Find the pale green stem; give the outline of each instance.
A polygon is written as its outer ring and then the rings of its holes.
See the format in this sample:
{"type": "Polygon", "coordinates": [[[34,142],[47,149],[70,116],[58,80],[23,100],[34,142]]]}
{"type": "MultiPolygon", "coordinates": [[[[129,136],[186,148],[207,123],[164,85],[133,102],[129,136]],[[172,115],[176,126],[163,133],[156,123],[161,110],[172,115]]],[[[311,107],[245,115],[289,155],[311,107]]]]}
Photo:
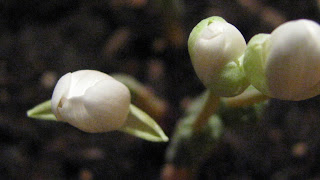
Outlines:
{"type": "MultiPolygon", "coordinates": [[[[228,98],[224,98],[222,99],[227,107],[240,107],[249,106],[253,104],[258,103],[269,99],[271,98],[263,94],[259,91],[255,89],[250,89],[252,90],[248,90],[237,96],[228,98]]],[[[197,133],[201,131],[203,127],[208,123],[209,117],[213,115],[217,110],[219,106],[220,99],[221,98],[214,95],[210,92],[206,101],[204,105],[198,115],[193,125],[193,131],[197,133]]]]}
{"type": "Polygon", "coordinates": [[[198,114],[196,119],[193,125],[193,130],[195,133],[199,133],[207,123],[209,119],[209,117],[213,115],[217,110],[219,106],[220,99],[221,98],[214,95],[214,94],[209,91],[209,94],[207,99],[199,114],[198,114]]]}
{"type": "Polygon", "coordinates": [[[241,94],[237,96],[229,98],[224,98],[222,99],[227,107],[240,107],[249,106],[256,103],[264,101],[269,99],[271,98],[263,94],[259,91],[255,89],[250,89],[252,90],[247,90],[245,91],[241,94]]]}

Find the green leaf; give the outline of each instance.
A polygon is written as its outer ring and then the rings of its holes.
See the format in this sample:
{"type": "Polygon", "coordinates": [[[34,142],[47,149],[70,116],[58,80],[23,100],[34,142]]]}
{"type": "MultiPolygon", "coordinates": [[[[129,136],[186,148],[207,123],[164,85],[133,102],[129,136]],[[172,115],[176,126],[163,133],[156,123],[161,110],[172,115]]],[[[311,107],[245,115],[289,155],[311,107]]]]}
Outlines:
{"type": "Polygon", "coordinates": [[[27,116],[31,118],[46,120],[57,120],[55,116],[51,111],[51,100],[48,100],[44,102],[27,111],[27,116]]]}
{"type": "Polygon", "coordinates": [[[126,123],[118,130],[129,134],[149,141],[158,142],[167,142],[169,139],[165,134],[159,125],[147,114],[132,104],[130,106],[130,112],[126,123]]]}

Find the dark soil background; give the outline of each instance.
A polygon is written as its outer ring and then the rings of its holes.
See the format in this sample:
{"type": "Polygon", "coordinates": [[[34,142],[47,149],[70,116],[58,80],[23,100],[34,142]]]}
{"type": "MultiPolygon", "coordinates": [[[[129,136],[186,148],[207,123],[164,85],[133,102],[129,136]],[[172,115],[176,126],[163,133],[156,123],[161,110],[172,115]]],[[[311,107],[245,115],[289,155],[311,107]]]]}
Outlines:
{"type": "MultiPolygon", "coordinates": [[[[168,103],[170,111],[160,123],[170,137],[175,123],[184,111],[183,102],[201,93],[204,88],[193,71],[187,51],[187,38],[192,29],[200,20],[213,15],[221,16],[234,25],[242,32],[247,41],[257,33],[270,33],[277,25],[292,19],[307,18],[320,22],[319,7],[316,0],[175,0],[171,1],[167,0],[94,0],[90,1],[78,0],[0,0],[0,179],[160,179],[160,172],[164,162],[166,143],[151,143],[117,132],[101,134],[90,134],[84,133],[66,124],[51,122],[45,122],[27,118],[26,111],[39,103],[49,99],[58,78],[68,72],[83,69],[94,69],[109,73],[125,73],[135,77],[168,103]]],[[[212,153],[212,157],[205,162],[199,173],[199,179],[313,179],[320,178],[320,98],[316,97],[309,100],[298,102],[272,100],[261,123],[257,126],[241,128],[226,132],[222,142],[212,153]]]]}

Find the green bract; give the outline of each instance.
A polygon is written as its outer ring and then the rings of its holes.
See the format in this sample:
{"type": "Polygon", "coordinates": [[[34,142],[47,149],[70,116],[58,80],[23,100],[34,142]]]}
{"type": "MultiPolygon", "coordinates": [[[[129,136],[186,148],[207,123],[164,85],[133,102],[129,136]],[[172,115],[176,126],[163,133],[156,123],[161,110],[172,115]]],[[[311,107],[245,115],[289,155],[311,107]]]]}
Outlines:
{"type": "Polygon", "coordinates": [[[320,26],[315,22],[308,20],[297,20],[295,21],[287,22],[277,28],[270,34],[259,34],[253,37],[249,42],[244,57],[244,69],[250,83],[263,93],[271,97],[286,100],[304,100],[315,96],[320,93],[320,58],[320,26]]]}
{"type": "Polygon", "coordinates": [[[206,87],[210,89],[215,96],[234,96],[243,92],[249,85],[242,67],[242,56],[246,47],[246,43],[242,35],[237,28],[230,24],[220,17],[211,17],[201,21],[192,31],[189,37],[188,44],[189,52],[193,66],[197,75],[206,87]]]}

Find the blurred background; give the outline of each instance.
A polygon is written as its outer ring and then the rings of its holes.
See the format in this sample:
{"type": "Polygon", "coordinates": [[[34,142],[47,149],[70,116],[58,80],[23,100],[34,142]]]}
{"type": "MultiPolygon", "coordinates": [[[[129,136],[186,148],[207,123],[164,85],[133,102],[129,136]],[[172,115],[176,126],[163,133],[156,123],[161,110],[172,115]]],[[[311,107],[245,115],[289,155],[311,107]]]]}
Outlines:
{"type": "MultiPolygon", "coordinates": [[[[153,143],[144,141],[119,132],[113,132],[101,134],[90,134],[84,133],[66,124],[53,122],[47,122],[26,118],[26,111],[36,105],[50,98],[56,82],[65,73],[83,69],[93,69],[109,73],[124,73],[136,78],[151,92],[163,99],[166,105],[164,115],[156,119],[166,133],[171,136],[177,120],[182,114],[189,101],[203,91],[204,87],[194,73],[187,50],[187,38],[193,27],[201,20],[210,16],[221,16],[240,30],[247,41],[256,33],[269,33],[277,26],[289,20],[305,18],[320,22],[319,0],[151,0],[46,0],[0,0],[0,179],[160,179],[161,169],[165,163],[164,156],[168,143],[153,143]]],[[[300,102],[290,102],[271,100],[259,129],[245,127],[237,131],[228,132],[199,172],[199,179],[236,179],[240,177],[246,179],[268,178],[279,179],[293,178],[302,179],[320,178],[320,105],[319,97],[300,102]]]]}

